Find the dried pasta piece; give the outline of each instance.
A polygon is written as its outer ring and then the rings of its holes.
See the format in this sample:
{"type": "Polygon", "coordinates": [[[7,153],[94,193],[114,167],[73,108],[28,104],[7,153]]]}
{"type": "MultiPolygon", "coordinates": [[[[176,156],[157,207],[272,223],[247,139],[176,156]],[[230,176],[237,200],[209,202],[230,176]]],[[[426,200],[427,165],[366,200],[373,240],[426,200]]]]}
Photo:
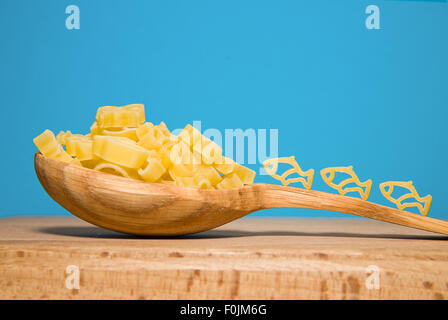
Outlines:
{"type": "Polygon", "coordinates": [[[61,150],[59,153],[54,155],[49,158],[52,158],[61,161],[77,165],[81,166],[81,162],[77,159],[70,156],[65,150],[61,150]]]}
{"type": "Polygon", "coordinates": [[[160,181],[164,180],[165,181],[174,181],[174,180],[171,176],[168,170],[167,168],[167,170],[162,176],[160,179],[160,181]]]}
{"type": "Polygon", "coordinates": [[[159,151],[159,153],[158,153],[161,159],[161,162],[164,167],[168,169],[171,168],[172,164],[170,157],[171,150],[172,146],[166,144],[162,146],[162,147],[159,151]]]}
{"type": "Polygon", "coordinates": [[[104,135],[109,136],[124,137],[128,138],[134,141],[138,141],[137,132],[137,128],[125,127],[110,128],[104,129],[99,128],[96,120],[91,127],[90,130],[90,134],[91,136],[96,135],[104,135]]]}
{"type": "Polygon", "coordinates": [[[143,136],[147,134],[152,127],[154,127],[154,125],[153,124],[149,122],[146,122],[140,126],[136,129],[136,134],[139,141],[143,136]]]}
{"type": "Polygon", "coordinates": [[[174,180],[174,184],[178,186],[195,188],[204,189],[209,189],[213,188],[213,187],[208,179],[201,175],[196,175],[193,177],[177,177],[175,181],[174,180]]]}
{"type": "Polygon", "coordinates": [[[215,169],[220,173],[226,175],[230,174],[231,172],[235,170],[237,163],[231,159],[223,156],[221,156],[219,160],[213,164],[212,164],[215,169]]]}
{"type": "Polygon", "coordinates": [[[148,150],[148,161],[151,158],[155,158],[160,161],[161,161],[162,158],[160,153],[158,151],[154,150],[148,150]]]}
{"type": "Polygon", "coordinates": [[[143,104],[131,104],[133,105],[122,106],[124,107],[109,106],[105,106],[98,108],[96,118],[97,125],[99,129],[118,128],[129,127],[136,128],[145,122],[145,113],[143,104]]]}
{"type": "Polygon", "coordinates": [[[344,195],[349,192],[358,192],[363,200],[367,200],[370,194],[371,189],[372,185],[372,180],[368,180],[364,182],[361,182],[355,173],[352,166],[345,167],[331,167],[323,169],[320,171],[322,178],[326,184],[335,189],[341,194],[344,195]],[[342,181],[338,184],[333,183],[335,176],[335,172],[347,173],[351,177],[342,181]],[[343,187],[350,183],[355,183],[358,187],[351,187],[345,188],[343,187]],[[366,189],[361,189],[364,187],[366,189]]]}
{"type": "Polygon", "coordinates": [[[91,139],[81,140],[81,139],[77,142],[76,149],[76,158],[80,160],[81,161],[91,160],[96,158],[92,151],[92,145],[93,141],[91,139]]]}
{"type": "Polygon", "coordinates": [[[199,130],[192,126],[193,125],[187,124],[178,136],[180,140],[184,141],[190,148],[192,151],[192,146],[200,139],[203,137],[199,130]]]}
{"type": "Polygon", "coordinates": [[[216,186],[222,179],[221,175],[217,172],[217,170],[210,166],[200,165],[202,166],[197,166],[195,172],[195,176],[203,177],[204,178],[209,182],[211,186],[216,186]]]}
{"type": "Polygon", "coordinates": [[[170,161],[174,164],[172,165],[187,164],[192,164],[193,162],[193,154],[190,149],[189,145],[183,140],[182,140],[177,143],[173,145],[170,151],[170,161]]]}
{"type": "Polygon", "coordinates": [[[201,139],[202,149],[201,151],[202,161],[204,164],[211,165],[220,161],[221,161],[222,157],[222,150],[220,146],[216,143],[207,138],[203,137],[205,138],[201,139]]]}
{"type": "Polygon", "coordinates": [[[99,171],[116,175],[124,177],[129,178],[140,180],[140,178],[136,171],[128,168],[125,168],[121,166],[111,163],[103,161],[101,161],[92,169],[99,171]]]}
{"type": "Polygon", "coordinates": [[[196,166],[205,165],[207,165],[203,162],[203,158],[201,154],[193,150],[191,154],[190,163],[191,164],[196,166]]]}
{"type": "Polygon", "coordinates": [[[165,172],[166,170],[164,166],[162,164],[159,159],[150,156],[147,160],[147,165],[143,168],[138,170],[138,173],[143,180],[149,182],[155,182],[160,179],[165,172]]]}
{"type": "Polygon", "coordinates": [[[100,134],[103,135],[121,137],[125,137],[130,139],[134,141],[138,140],[136,133],[137,128],[131,128],[126,127],[122,128],[115,128],[105,129],[101,130],[100,134]]]}
{"type": "Polygon", "coordinates": [[[145,162],[148,156],[148,150],[145,149],[137,145],[134,141],[127,138],[119,137],[113,137],[97,135],[93,137],[93,142],[92,146],[93,154],[109,162],[132,169],[140,169],[145,162]]]}
{"type": "Polygon", "coordinates": [[[65,138],[65,146],[67,153],[71,155],[72,156],[76,156],[76,150],[77,142],[81,140],[85,140],[90,141],[91,139],[92,138],[79,134],[73,134],[68,137],[65,138]]]}
{"type": "Polygon", "coordinates": [[[186,164],[173,164],[169,170],[168,169],[169,173],[173,180],[175,180],[180,177],[193,177],[194,173],[194,168],[192,165],[186,164]]]}
{"type": "Polygon", "coordinates": [[[282,182],[282,184],[286,186],[292,183],[301,182],[306,189],[311,189],[313,183],[314,173],[314,169],[310,169],[306,171],[302,170],[296,161],[294,155],[289,157],[285,157],[275,158],[269,159],[263,162],[263,166],[264,166],[267,173],[274,178],[282,182]],[[276,174],[278,167],[278,163],[284,163],[293,166],[280,175],[276,174]],[[302,177],[299,177],[287,179],[287,177],[295,172],[302,177]]]}
{"type": "Polygon", "coordinates": [[[199,137],[195,139],[191,148],[193,152],[201,156],[201,162],[207,165],[211,165],[219,163],[222,161],[222,149],[218,144],[206,137],[199,134],[199,137]]]}
{"type": "Polygon", "coordinates": [[[66,139],[66,150],[70,155],[74,156],[81,161],[91,160],[96,158],[92,151],[92,138],[80,135],[72,135],[66,139]]]}
{"type": "Polygon", "coordinates": [[[76,144],[79,138],[73,136],[66,138],[66,145],[65,145],[67,153],[71,155],[72,156],[76,156],[76,144]]]}
{"type": "Polygon", "coordinates": [[[98,126],[97,121],[96,121],[91,125],[90,130],[90,135],[92,136],[97,135],[101,135],[101,131],[98,126]]]}
{"type": "Polygon", "coordinates": [[[209,189],[213,188],[213,186],[211,182],[204,176],[200,174],[195,174],[194,178],[193,176],[194,182],[196,187],[200,189],[209,189]]]}
{"type": "Polygon", "coordinates": [[[248,168],[237,163],[233,172],[236,173],[244,185],[245,184],[252,184],[254,180],[256,173],[255,171],[248,168]]]}
{"type": "MultiPolygon", "coordinates": [[[[193,164],[204,164],[209,165],[220,164],[223,158],[222,153],[222,148],[216,143],[210,139],[202,135],[200,131],[191,125],[189,123],[181,132],[178,137],[185,145],[189,147],[193,155],[189,157],[193,164]]],[[[226,171],[229,173],[232,171],[226,171]]]]}
{"type": "Polygon", "coordinates": [[[101,159],[100,158],[97,158],[88,160],[80,161],[82,166],[90,169],[94,169],[101,161],[101,159]]]}
{"type": "Polygon", "coordinates": [[[171,136],[171,133],[165,123],[162,121],[157,127],[167,136],[171,136]]]}
{"type": "Polygon", "coordinates": [[[66,143],[66,138],[71,136],[72,135],[70,131],[65,131],[67,132],[61,131],[60,131],[56,137],[56,139],[61,146],[64,146],[66,143]]]}
{"type": "Polygon", "coordinates": [[[388,181],[380,184],[380,190],[384,197],[393,203],[397,206],[399,210],[403,210],[410,207],[416,207],[422,215],[427,216],[432,202],[432,196],[428,195],[424,197],[420,197],[417,191],[413,185],[412,181],[405,182],[399,181],[388,181]],[[409,190],[409,192],[397,198],[394,198],[390,195],[394,192],[394,187],[398,186],[409,190]],[[415,198],[416,202],[411,202],[403,203],[403,201],[410,198],[415,198]],[[420,204],[423,203],[424,205],[420,204]]]}
{"type": "Polygon", "coordinates": [[[47,129],[42,133],[38,136],[33,139],[33,141],[41,153],[46,157],[77,165],[81,165],[78,159],[73,159],[62,147],[58,142],[55,137],[53,132],[47,129]]]}
{"type": "MultiPolygon", "coordinates": [[[[177,185],[187,185],[191,187],[204,188],[212,188],[218,184],[222,179],[221,175],[212,167],[202,165],[182,164],[177,165],[173,165],[168,171],[169,175],[169,179],[171,179],[178,182],[177,185]],[[190,179],[183,179],[185,178],[192,178],[190,179]]],[[[165,181],[167,178],[162,177],[165,181]]]]}
{"type": "Polygon", "coordinates": [[[62,149],[61,145],[59,144],[54,135],[53,132],[47,129],[42,133],[38,136],[33,139],[33,141],[41,153],[45,156],[50,157],[59,153],[62,149]]]}
{"type": "Polygon", "coordinates": [[[160,128],[153,126],[148,131],[144,136],[139,139],[137,144],[149,150],[155,150],[160,149],[166,140],[167,138],[160,128]]]}
{"type": "Polygon", "coordinates": [[[243,186],[243,183],[239,177],[236,173],[233,173],[228,176],[224,178],[221,182],[216,185],[217,189],[228,189],[239,188],[243,186]]]}

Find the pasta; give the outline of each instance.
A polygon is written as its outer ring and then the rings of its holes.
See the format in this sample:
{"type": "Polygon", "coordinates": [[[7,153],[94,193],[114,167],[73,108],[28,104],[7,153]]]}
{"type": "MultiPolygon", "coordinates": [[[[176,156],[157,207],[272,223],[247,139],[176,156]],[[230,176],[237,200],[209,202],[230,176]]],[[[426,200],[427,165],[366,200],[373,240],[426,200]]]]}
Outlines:
{"type": "Polygon", "coordinates": [[[67,132],[61,131],[60,131],[58,135],[56,137],[57,142],[62,146],[64,146],[66,143],[66,139],[72,135],[70,131],[65,131],[67,132]]]}
{"type": "Polygon", "coordinates": [[[127,138],[121,137],[114,137],[97,135],[93,137],[92,150],[93,154],[109,162],[129,168],[138,169],[142,167],[148,156],[148,150],[145,149],[139,146],[133,141],[127,138]]]}
{"type": "MultiPolygon", "coordinates": [[[[145,122],[145,110],[143,104],[131,104],[122,107],[106,106],[98,108],[95,121],[91,126],[88,135],[74,134],[70,131],[62,131],[56,136],[48,129],[32,140],[45,157],[103,172],[146,182],[204,189],[229,189],[238,188],[254,182],[256,172],[224,156],[221,148],[217,143],[202,135],[200,131],[188,123],[177,136],[172,134],[164,122],[155,125],[150,122],[145,122]]],[[[428,215],[432,200],[431,194],[421,198],[411,182],[389,181],[380,184],[380,190],[384,197],[393,203],[401,210],[415,206],[422,215],[428,215]],[[406,188],[409,192],[396,198],[391,197],[395,187],[406,188]],[[417,201],[411,202],[403,202],[412,198],[417,201]]],[[[350,165],[346,167],[331,167],[322,169],[320,173],[325,183],[343,195],[352,192],[358,192],[363,200],[368,200],[372,185],[372,179],[361,182],[350,165]],[[334,182],[336,173],[346,173],[349,177],[338,183],[334,182]],[[353,182],[355,187],[345,187],[353,182]]],[[[300,182],[306,190],[312,188],[315,169],[303,171],[293,156],[269,159],[263,162],[266,172],[286,186],[292,183],[300,182]],[[276,174],[280,163],[288,164],[292,167],[281,174],[276,174]],[[298,177],[289,178],[293,174],[298,174],[298,177]]]]}
{"type": "Polygon", "coordinates": [[[101,135],[110,136],[123,137],[128,138],[134,141],[138,141],[137,132],[137,128],[130,128],[126,127],[122,128],[117,128],[99,129],[96,122],[95,121],[91,128],[91,135],[101,135]]]}
{"type": "Polygon", "coordinates": [[[363,200],[367,200],[370,194],[372,183],[371,179],[364,182],[361,182],[355,173],[352,165],[347,167],[333,167],[322,169],[320,173],[321,173],[322,178],[326,184],[335,189],[341,194],[344,195],[349,192],[358,192],[363,200]],[[342,181],[338,184],[333,183],[334,178],[336,172],[347,173],[351,177],[342,181]],[[350,183],[355,183],[358,187],[351,187],[345,188],[343,187],[350,183]],[[366,188],[363,191],[362,187],[366,188]]]}
{"type": "Polygon", "coordinates": [[[92,146],[93,140],[89,137],[78,135],[73,135],[66,138],[66,152],[72,156],[75,156],[78,160],[83,161],[95,159],[97,158],[92,151],[92,146]]]}
{"type": "Polygon", "coordinates": [[[136,171],[134,170],[110,163],[103,161],[101,161],[93,167],[93,169],[99,171],[116,175],[140,180],[140,178],[136,171]]]}
{"type": "Polygon", "coordinates": [[[146,167],[138,170],[138,173],[143,179],[144,180],[148,182],[155,182],[159,180],[165,172],[166,170],[165,168],[160,161],[160,160],[154,157],[148,157],[146,167]]]}
{"type": "Polygon", "coordinates": [[[145,122],[145,113],[144,106],[140,104],[133,104],[121,107],[107,106],[98,108],[95,122],[91,125],[89,134],[73,134],[69,131],[61,131],[56,138],[50,130],[46,130],[33,141],[44,156],[79,165],[94,170],[147,182],[206,189],[222,189],[237,188],[253,183],[256,172],[223,156],[221,147],[213,141],[203,135],[190,124],[186,125],[178,136],[172,134],[163,121],[156,125],[150,122],[145,122]]]}
{"type": "Polygon", "coordinates": [[[239,177],[236,173],[233,173],[228,176],[224,178],[221,182],[217,184],[217,188],[220,189],[229,189],[236,188],[242,185],[243,183],[239,177]]]}
{"type": "MultiPolygon", "coordinates": [[[[412,207],[416,207],[422,215],[427,216],[432,202],[432,196],[428,195],[424,197],[420,197],[411,181],[407,182],[389,181],[380,184],[380,190],[384,197],[393,203],[401,210],[412,207]],[[409,192],[402,195],[397,198],[391,197],[395,187],[401,187],[407,189],[409,192]],[[411,198],[415,198],[415,202],[402,202],[411,198]]],[[[344,195],[350,192],[358,192],[363,200],[368,200],[371,190],[372,184],[372,180],[361,182],[353,170],[353,166],[345,167],[331,167],[320,170],[322,178],[326,184],[335,189],[341,194],[344,195]],[[334,183],[336,172],[343,173],[351,176],[338,183],[334,183]],[[343,188],[350,183],[356,184],[358,186],[343,188]]],[[[280,181],[286,186],[291,183],[296,182],[301,182],[306,189],[311,189],[313,181],[314,169],[303,172],[295,160],[294,156],[289,157],[273,158],[263,162],[266,172],[275,179],[280,181]],[[294,168],[289,169],[280,175],[276,174],[279,162],[289,164],[294,168]],[[287,179],[287,177],[294,173],[298,173],[301,177],[287,179]]],[[[237,173],[239,169],[230,168],[228,163],[215,166],[219,172],[230,170],[237,173]]],[[[219,190],[222,186],[231,185],[235,175],[222,180],[217,186],[219,190]]],[[[230,166],[234,166],[231,161],[230,166]]]]}
{"type": "Polygon", "coordinates": [[[306,189],[311,189],[313,183],[314,173],[314,169],[310,169],[305,172],[302,170],[296,161],[294,155],[289,157],[275,158],[269,159],[263,162],[263,164],[267,173],[274,178],[282,182],[282,184],[286,186],[292,183],[301,182],[306,189]],[[280,163],[290,164],[293,167],[280,175],[276,174],[278,167],[279,162],[280,163]],[[299,177],[287,179],[287,177],[295,173],[296,173],[302,177],[299,177]]]}
{"type": "Polygon", "coordinates": [[[224,175],[227,175],[231,173],[235,168],[237,163],[231,159],[223,156],[222,155],[217,163],[213,164],[213,167],[220,173],[224,175]]]}
{"type": "Polygon", "coordinates": [[[109,106],[100,107],[97,111],[96,119],[97,125],[99,129],[132,127],[135,128],[139,126],[145,122],[145,117],[144,106],[141,104],[132,104],[125,106],[121,107],[109,106]]]}
{"type": "Polygon", "coordinates": [[[410,207],[416,207],[422,215],[427,216],[432,202],[432,196],[428,195],[424,197],[420,197],[417,191],[413,185],[412,181],[405,182],[393,181],[389,181],[380,184],[380,190],[384,197],[393,203],[397,206],[399,210],[403,210],[410,207]],[[394,192],[394,187],[401,187],[410,191],[397,198],[394,198],[390,195],[394,192]],[[412,202],[403,203],[403,201],[410,198],[414,198],[418,201],[412,202]],[[421,204],[423,202],[424,206],[421,204]]]}
{"type": "Polygon", "coordinates": [[[246,167],[239,164],[235,164],[235,169],[232,171],[236,174],[243,184],[250,184],[254,181],[255,175],[255,171],[252,170],[246,167]]]}
{"type": "Polygon", "coordinates": [[[50,157],[59,153],[61,150],[60,144],[59,144],[54,135],[50,130],[45,130],[43,133],[38,136],[33,140],[36,145],[40,151],[44,156],[50,157]]]}
{"type": "Polygon", "coordinates": [[[47,157],[59,160],[64,162],[76,164],[81,165],[80,161],[71,157],[62,147],[57,140],[53,133],[49,130],[45,130],[43,133],[36,137],[33,141],[43,155],[47,157]]]}
{"type": "Polygon", "coordinates": [[[220,183],[222,179],[221,175],[217,172],[217,170],[210,166],[199,166],[196,171],[196,177],[200,177],[199,181],[200,180],[206,180],[208,181],[210,185],[215,186],[219,183],[220,183]]]}

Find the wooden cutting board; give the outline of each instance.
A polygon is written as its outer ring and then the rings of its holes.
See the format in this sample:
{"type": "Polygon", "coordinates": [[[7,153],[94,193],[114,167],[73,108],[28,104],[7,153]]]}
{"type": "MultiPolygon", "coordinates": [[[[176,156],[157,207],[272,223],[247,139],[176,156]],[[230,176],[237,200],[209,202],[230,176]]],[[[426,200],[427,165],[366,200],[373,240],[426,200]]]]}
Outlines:
{"type": "Polygon", "coordinates": [[[284,219],[246,218],[204,233],[174,238],[139,238],[100,229],[73,217],[35,217],[31,218],[0,218],[0,299],[444,299],[448,298],[448,237],[422,231],[364,219],[284,219]]]}

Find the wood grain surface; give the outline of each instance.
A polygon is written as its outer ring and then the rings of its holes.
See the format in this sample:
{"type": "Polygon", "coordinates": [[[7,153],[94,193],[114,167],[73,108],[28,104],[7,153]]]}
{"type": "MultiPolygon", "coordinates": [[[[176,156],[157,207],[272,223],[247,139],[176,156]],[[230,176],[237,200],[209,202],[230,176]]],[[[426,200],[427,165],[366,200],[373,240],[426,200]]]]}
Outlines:
{"type": "Polygon", "coordinates": [[[284,219],[244,218],[213,230],[193,235],[167,238],[144,238],[121,234],[96,227],[73,217],[0,218],[0,299],[446,299],[448,295],[448,237],[432,233],[365,219],[284,219]],[[80,271],[80,289],[66,289],[66,268],[70,265],[78,266],[80,271]],[[378,268],[379,289],[368,289],[366,281],[371,274],[366,270],[371,264],[378,268]]]}

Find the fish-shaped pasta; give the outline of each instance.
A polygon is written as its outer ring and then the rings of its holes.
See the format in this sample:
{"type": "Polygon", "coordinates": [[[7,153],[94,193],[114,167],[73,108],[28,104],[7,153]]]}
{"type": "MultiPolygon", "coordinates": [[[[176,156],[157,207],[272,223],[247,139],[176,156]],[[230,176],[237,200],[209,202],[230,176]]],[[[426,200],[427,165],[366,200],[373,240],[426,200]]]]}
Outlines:
{"type": "Polygon", "coordinates": [[[410,207],[416,207],[422,215],[427,216],[431,205],[432,200],[432,196],[428,195],[424,197],[420,197],[417,191],[413,185],[412,181],[405,182],[401,181],[388,181],[380,184],[380,190],[384,197],[396,205],[399,210],[403,210],[410,207]],[[404,194],[397,198],[393,198],[392,195],[394,188],[398,186],[409,190],[409,193],[404,194]],[[403,201],[410,198],[414,198],[418,201],[412,202],[403,203],[403,201]],[[423,203],[424,205],[420,204],[423,203]]]}
{"type": "Polygon", "coordinates": [[[331,167],[323,169],[320,171],[322,178],[326,184],[335,189],[343,196],[349,192],[358,192],[363,200],[367,200],[370,194],[371,189],[372,185],[372,180],[368,180],[364,182],[361,182],[355,173],[352,166],[345,167],[331,167]],[[338,184],[333,183],[334,178],[336,172],[347,173],[351,177],[342,181],[338,184]],[[349,187],[345,188],[343,187],[350,183],[354,183],[359,186],[353,187],[349,187]]]}
{"type": "Polygon", "coordinates": [[[311,189],[313,183],[314,173],[314,169],[310,169],[306,171],[302,170],[296,161],[294,155],[289,157],[285,157],[275,158],[269,159],[263,162],[266,172],[275,179],[279,180],[282,184],[286,186],[292,183],[301,182],[306,189],[311,189]],[[280,175],[276,174],[278,167],[279,163],[289,164],[293,167],[284,172],[280,175]],[[286,178],[293,173],[296,173],[302,177],[290,178],[286,178]]]}

